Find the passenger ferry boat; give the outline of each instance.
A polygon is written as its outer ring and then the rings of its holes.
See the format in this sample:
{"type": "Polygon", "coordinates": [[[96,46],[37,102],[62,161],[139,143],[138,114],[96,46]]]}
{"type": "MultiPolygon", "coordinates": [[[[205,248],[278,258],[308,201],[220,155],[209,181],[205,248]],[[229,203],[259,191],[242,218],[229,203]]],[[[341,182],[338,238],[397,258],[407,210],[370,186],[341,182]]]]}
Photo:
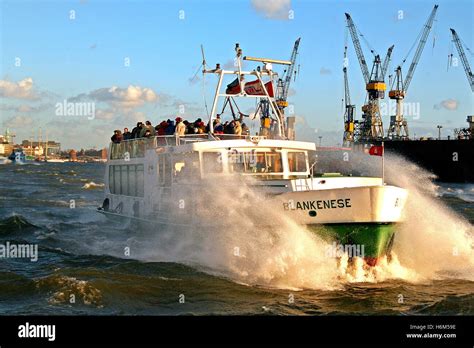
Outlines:
{"type": "MultiPolygon", "coordinates": [[[[218,182],[232,176],[251,180],[248,187],[263,194],[264,204],[276,214],[284,216],[329,240],[344,246],[362,246],[366,262],[370,265],[375,265],[379,258],[389,253],[393,242],[396,224],[400,222],[407,195],[406,189],[384,184],[383,179],[376,177],[314,176],[314,164],[310,165],[310,157],[316,149],[315,143],[291,140],[291,122],[285,122],[285,116],[278,106],[266,79],[273,83],[277,76],[269,63],[262,59],[264,66],[252,71],[243,71],[241,67],[242,53],[238,48],[236,60],[237,64],[235,71],[221,69],[217,64],[216,69],[208,70],[204,67],[203,74],[217,74],[218,82],[209,119],[210,131],[206,134],[161,136],[135,139],[110,144],[105,177],[105,199],[98,211],[112,218],[120,217],[153,224],[157,233],[169,226],[177,224],[195,229],[200,221],[196,205],[208,200],[209,204],[218,191],[208,192],[206,182],[218,182]],[[223,98],[229,103],[239,98],[258,98],[269,107],[269,113],[260,113],[262,128],[272,123],[276,126],[272,129],[262,129],[259,136],[216,134],[213,127],[219,100],[223,98]],[[235,77],[240,87],[236,92],[234,79],[225,92],[221,91],[224,78],[229,75],[235,77]],[[255,77],[260,88],[247,88],[244,77],[255,77]],[[182,197],[188,197],[186,213],[181,213],[182,197]]],[[[238,179],[234,185],[242,185],[238,179]]]]}

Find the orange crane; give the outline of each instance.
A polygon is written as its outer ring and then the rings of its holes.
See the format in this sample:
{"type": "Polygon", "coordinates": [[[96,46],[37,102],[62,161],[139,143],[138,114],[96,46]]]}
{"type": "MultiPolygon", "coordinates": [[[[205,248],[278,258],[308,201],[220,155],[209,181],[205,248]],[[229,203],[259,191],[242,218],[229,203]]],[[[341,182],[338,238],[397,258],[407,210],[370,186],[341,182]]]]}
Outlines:
{"type": "MultiPolygon", "coordinates": [[[[345,66],[343,67],[344,83],[344,96],[345,108],[344,121],[344,125],[343,146],[349,146],[354,140],[355,127],[354,120],[354,115],[355,105],[352,105],[350,97],[349,85],[348,80],[347,71],[347,67],[345,66]]],[[[347,46],[345,46],[344,55],[344,62],[347,58],[347,46]]]]}
{"type": "Polygon", "coordinates": [[[384,134],[383,125],[380,109],[379,100],[384,98],[386,87],[384,80],[386,71],[387,70],[393,48],[393,45],[389,48],[383,64],[379,55],[375,54],[373,65],[370,73],[362,50],[358,36],[356,27],[350,15],[345,12],[347,26],[351,35],[352,40],[359,62],[366,86],[368,101],[362,108],[363,113],[362,117],[363,121],[357,124],[359,128],[357,131],[359,139],[356,141],[365,141],[378,140],[382,139],[384,134]]]}

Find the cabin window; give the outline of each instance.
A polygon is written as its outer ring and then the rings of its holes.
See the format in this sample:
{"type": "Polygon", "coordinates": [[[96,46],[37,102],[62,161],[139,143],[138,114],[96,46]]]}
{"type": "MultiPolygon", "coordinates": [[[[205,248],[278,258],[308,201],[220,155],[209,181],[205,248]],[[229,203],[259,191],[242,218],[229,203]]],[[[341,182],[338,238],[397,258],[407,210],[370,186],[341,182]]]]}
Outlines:
{"type": "Polygon", "coordinates": [[[223,171],[222,161],[222,157],[220,152],[203,152],[202,156],[203,160],[203,169],[205,173],[222,173],[223,171]]]}
{"type": "Polygon", "coordinates": [[[185,182],[194,181],[200,177],[199,156],[197,152],[192,152],[174,156],[173,161],[173,178],[174,182],[185,182]]]}
{"type": "Polygon", "coordinates": [[[137,165],[115,165],[109,166],[109,189],[112,194],[118,194],[128,196],[144,196],[144,175],[143,164],[137,165]]]}
{"type": "Polygon", "coordinates": [[[254,167],[256,163],[256,156],[255,152],[240,152],[235,149],[227,153],[229,170],[230,173],[240,173],[251,172],[252,167],[254,167]]]}
{"type": "Polygon", "coordinates": [[[282,163],[281,153],[277,152],[272,152],[258,153],[257,151],[257,160],[255,168],[257,173],[279,173],[283,172],[282,163]]]}
{"type": "Polygon", "coordinates": [[[163,155],[159,155],[158,162],[158,184],[161,186],[170,186],[171,184],[171,162],[170,157],[167,153],[163,155]]]}
{"type": "Polygon", "coordinates": [[[111,193],[113,193],[115,192],[114,187],[114,179],[113,181],[114,175],[114,166],[109,166],[108,171],[109,169],[109,189],[111,193]]]}
{"type": "Polygon", "coordinates": [[[142,197],[144,196],[144,166],[141,164],[140,164],[136,166],[136,182],[137,188],[136,195],[142,197]]]}
{"type": "Polygon", "coordinates": [[[114,192],[117,194],[122,194],[121,189],[121,180],[120,176],[121,174],[120,170],[120,166],[115,166],[114,173],[114,192]]]}
{"type": "Polygon", "coordinates": [[[122,165],[121,168],[121,194],[124,195],[129,195],[129,185],[128,170],[129,166],[125,165],[122,165]]]}
{"type": "Polygon", "coordinates": [[[134,165],[129,165],[128,168],[128,180],[129,184],[128,186],[129,190],[128,193],[129,196],[137,196],[136,184],[136,166],[134,165]]]}
{"type": "Polygon", "coordinates": [[[281,153],[277,152],[260,152],[254,151],[238,152],[236,149],[228,153],[228,157],[229,171],[232,173],[279,173],[283,172],[281,153]]]}
{"type": "Polygon", "coordinates": [[[161,155],[159,156],[158,157],[157,173],[158,175],[158,185],[163,186],[164,184],[164,174],[165,168],[164,157],[165,156],[161,155]]]}
{"type": "Polygon", "coordinates": [[[292,172],[307,172],[306,156],[305,152],[288,152],[288,157],[289,171],[292,172]]]}

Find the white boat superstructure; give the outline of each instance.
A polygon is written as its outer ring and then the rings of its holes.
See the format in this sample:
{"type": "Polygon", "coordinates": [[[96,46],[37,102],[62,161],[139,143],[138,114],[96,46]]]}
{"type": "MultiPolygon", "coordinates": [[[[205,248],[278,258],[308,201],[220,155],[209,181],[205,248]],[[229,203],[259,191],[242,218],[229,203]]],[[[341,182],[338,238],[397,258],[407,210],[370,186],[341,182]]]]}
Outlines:
{"type": "MultiPolygon", "coordinates": [[[[404,189],[384,184],[381,178],[329,176],[313,176],[314,163],[310,165],[310,155],[317,149],[314,143],[291,140],[287,137],[289,124],[284,122],[284,117],[262,76],[267,76],[271,81],[275,74],[267,63],[264,68],[246,72],[242,71],[239,62],[237,71],[226,71],[219,68],[203,72],[218,74],[218,84],[209,120],[210,132],[205,134],[162,136],[135,139],[110,144],[105,179],[105,199],[99,211],[110,216],[117,216],[153,223],[158,233],[168,224],[177,224],[196,227],[201,220],[202,207],[206,205],[212,206],[212,185],[235,177],[235,185],[245,185],[263,197],[265,205],[274,212],[344,243],[360,243],[365,245],[366,260],[372,264],[389,250],[393,241],[394,232],[393,225],[401,220],[407,193],[404,189]],[[219,98],[232,99],[238,97],[258,97],[269,102],[271,112],[263,117],[272,117],[273,129],[259,136],[248,136],[213,133],[213,128],[219,98]],[[230,94],[228,84],[226,92],[220,92],[225,74],[236,76],[240,86],[230,94]],[[250,75],[256,77],[262,92],[252,95],[241,77],[250,75]],[[179,209],[185,203],[188,209],[179,209]],[[327,229],[319,230],[324,225],[327,229]]],[[[237,62],[241,60],[241,50],[237,49],[237,62]]],[[[262,125],[269,124],[263,120],[262,125]]]]}

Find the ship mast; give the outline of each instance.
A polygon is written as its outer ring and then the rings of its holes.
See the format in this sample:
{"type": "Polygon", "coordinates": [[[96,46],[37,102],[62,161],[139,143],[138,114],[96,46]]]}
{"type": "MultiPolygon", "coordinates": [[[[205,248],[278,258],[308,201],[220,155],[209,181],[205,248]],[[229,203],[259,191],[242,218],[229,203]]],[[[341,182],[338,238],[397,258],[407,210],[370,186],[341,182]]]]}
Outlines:
{"type": "Polygon", "coordinates": [[[276,104],[275,97],[270,95],[263,81],[263,77],[269,77],[272,84],[274,79],[277,77],[277,73],[273,71],[272,64],[292,65],[290,61],[271,59],[267,58],[243,57],[241,46],[237,43],[235,47],[236,57],[235,57],[237,69],[233,71],[221,69],[220,64],[216,64],[215,69],[209,69],[203,68],[203,74],[214,74],[218,75],[218,81],[212,106],[211,112],[209,116],[209,127],[211,135],[214,131],[214,126],[213,122],[217,116],[217,111],[218,101],[220,97],[233,99],[234,97],[257,98],[261,98],[267,101],[269,105],[277,123],[276,136],[279,138],[285,138],[285,127],[284,116],[276,104]],[[234,94],[221,93],[222,85],[225,75],[235,75],[240,88],[238,93],[234,94]],[[246,91],[245,75],[255,76],[257,78],[259,90],[263,92],[253,94],[246,91]],[[246,71],[242,70],[242,59],[250,61],[263,62],[263,68],[258,68],[251,71],[246,71]]]}

